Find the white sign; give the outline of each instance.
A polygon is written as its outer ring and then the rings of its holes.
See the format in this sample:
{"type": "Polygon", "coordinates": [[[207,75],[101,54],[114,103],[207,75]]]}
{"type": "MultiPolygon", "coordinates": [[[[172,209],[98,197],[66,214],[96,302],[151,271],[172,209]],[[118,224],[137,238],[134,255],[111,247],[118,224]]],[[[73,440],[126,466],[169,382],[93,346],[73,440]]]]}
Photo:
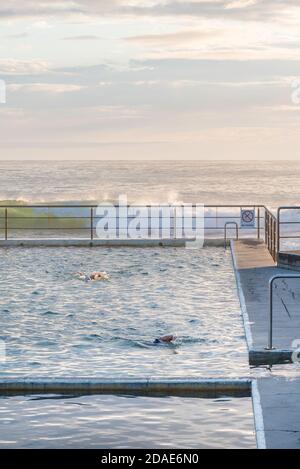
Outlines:
{"type": "Polygon", "coordinates": [[[241,227],[255,227],[255,209],[241,209],[241,227]]]}

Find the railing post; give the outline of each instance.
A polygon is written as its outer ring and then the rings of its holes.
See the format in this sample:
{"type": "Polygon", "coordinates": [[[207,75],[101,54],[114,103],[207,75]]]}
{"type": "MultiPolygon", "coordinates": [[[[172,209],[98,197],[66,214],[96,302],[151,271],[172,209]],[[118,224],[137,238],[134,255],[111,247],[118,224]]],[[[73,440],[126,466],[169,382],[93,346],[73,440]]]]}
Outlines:
{"type": "Polygon", "coordinates": [[[269,251],[271,247],[270,239],[270,235],[271,231],[270,226],[270,215],[268,212],[268,247],[269,251]]]}
{"type": "Polygon", "coordinates": [[[272,351],[273,347],[273,283],[276,277],[274,277],[270,280],[269,289],[269,328],[268,341],[268,345],[267,349],[272,351]]]}
{"type": "Polygon", "coordinates": [[[90,232],[90,237],[92,241],[93,239],[93,228],[94,230],[93,223],[93,208],[91,208],[90,221],[90,227],[91,231],[90,232]]]}
{"type": "Polygon", "coordinates": [[[258,206],[258,210],[257,214],[258,218],[257,229],[257,238],[260,239],[260,209],[258,206]]]}
{"type": "Polygon", "coordinates": [[[280,250],[280,215],[281,211],[280,206],[277,210],[277,240],[277,257],[280,250]]]}
{"type": "Polygon", "coordinates": [[[265,213],[264,211],[265,215],[264,223],[265,225],[265,243],[267,246],[267,212],[265,207],[265,213]]]}
{"type": "Polygon", "coordinates": [[[5,208],[5,240],[8,240],[8,208],[5,208]]]}
{"type": "Polygon", "coordinates": [[[174,207],[173,217],[174,217],[173,227],[174,231],[174,239],[178,238],[177,237],[177,231],[176,233],[177,227],[177,214],[176,207],[174,207]]]}
{"type": "Polygon", "coordinates": [[[270,216],[268,212],[268,242],[267,246],[268,244],[268,249],[270,249],[270,216]]]}
{"type": "Polygon", "coordinates": [[[274,245],[274,253],[273,258],[275,262],[276,259],[276,248],[277,250],[276,241],[276,219],[274,219],[273,222],[274,227],[273,228],[274,245]]]}
{"type": "Polygon", "coordinates": [[[273,233],[273,221],[272,217],[270,217],[270,221],[271,225],[270,230],[270,240],[271,244],[270,245],[270,249],[273,257],[273,240],[274,242],[273,233]]]}

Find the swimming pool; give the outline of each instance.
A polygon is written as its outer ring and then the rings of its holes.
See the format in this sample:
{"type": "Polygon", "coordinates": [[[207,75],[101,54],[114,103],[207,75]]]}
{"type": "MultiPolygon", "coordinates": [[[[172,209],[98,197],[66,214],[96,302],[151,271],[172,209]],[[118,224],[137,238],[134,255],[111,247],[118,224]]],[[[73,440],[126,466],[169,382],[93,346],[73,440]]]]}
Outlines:
{"type": "Polygon", "coordinates": [[[133,377],[188,377],[241,377],[249,374],[247,353],[230,254],[222,249],[206,248],[201,250],[173,248],[46,248],[3,248],[0,289],[0,338],[5,341],[7,354],[6,363],[0,363],[0,376],[62,376],[133,377]],[[105,270],[111,275],[108,282],[83,282],[73,274],[78,270],[89,272],[96,270],[105,270]],[[156,336],[172,332],[179,336],[175,346],[147,346],[156,336]]]}
{"type": "Polygon", "coordinates": [[[0,397],[0,423],[2,430],[0,437],[0,448],[146,448],[255,448],[255,441],[251,403],[251,399],[246,397],[233,399],[227,397],[211,399],[180,397],[173,396],[163,397],[102,395],[71,397],[52,395],[53,396],[0,397]]]}

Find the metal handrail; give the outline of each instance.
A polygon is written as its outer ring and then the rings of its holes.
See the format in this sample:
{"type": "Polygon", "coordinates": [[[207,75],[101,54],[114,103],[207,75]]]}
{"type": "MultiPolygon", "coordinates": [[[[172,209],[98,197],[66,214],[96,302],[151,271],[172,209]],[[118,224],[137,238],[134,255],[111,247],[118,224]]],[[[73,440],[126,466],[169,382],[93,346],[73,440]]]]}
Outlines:
{"type": "Polygon", "coordinates": [[[281,248],[280,244],[280,240],[283,239],[295,239],[300,237],[290,236],[281,236],[281,225],[298,224],[300,224],[300,222],[287,222],[281,221],[281,212],[284,210],[300,210],[300,206],[282,206],[277,208],[277,229],[278,233],[277,244],[277,252],[280,252],[280,248],[281,248]]]}
{"type": "Polygon", "coordinates": [[[278,243],[278,236],[277,221],[276,217],[269,209],[265,208],[265,243],[274,261],[278,260],[277,259],[277,255],[278,251],[277,247],[278,243]]]}
{"type": "MultiPolygon", "coordinates": [[[[27,204],[8,204],[3,204],[2,206],[0,202],[0,208],[44,208],[91,208],[89,207],[97,208],[100,204],[75,204],[77,205],[69,204],[27,204]]],[[[244,204],[205,204],[205,207],[210,208],[258,208],[268,208],[264,205],[244,204]]],[[[137,207],[152,207],[157,206],[161,207],[165,206],[167,207],[184,206],[184,204],[177,203],[161,203],[143,204],[139,204],[135,203],[133,204],[121,205],[128,208],[132,206],[137,207]]],[[[113,204],[109,203],[101,202],[101,206],[107,205],[108,207],[113,206],[117,207],[120,206],[119,204],[113,204]]]]}
{"type": "MultiPolygon", "coordinates": [[[[82,233],[90,231],[89,239],[93,239],[95,227],[94,225],[101,217],[96,214],[97,204],[76,204],[74,205],[53,203],[55,204],[35,204],[27,205],[23,204],[7,205],[0,205],[0,220],[3,220],[2,225],[5,240],[8,240],[10,231],[42,231],[55,230],[60,231],[77,230],[82,233]],[[44,213],[29,213],[28,216],[12,212],[17,209],[42,209],[50,211],[49,216],[44,213]],[[31,225],[30,220],[42,220],[41,223],[46,223],[46,220],[50,221],[57,220],[59,226],[54,227],[50,225],[44,226],[33,226],[37,223],[31,225]],[[82,220],[85,224],[76,227],[76,225],[67,227],[60,224],[61,220],[64,222],[68,220],[82,220]],[[66,209],[66,212],[55,216],[51,212],[52,209],[66,209]],[[72,210],[87,210],[81,214],[75,213],[68,213],[67,209],[72,210]],[[24,220],[23,227],[21,221],[24,220]]],[[[259,240],[263,229],[262,221],[265,217],[265,212],[261,215],[262,210],[267,210],[264,205],[249,205],[229,204],[215,205],[209,204],[204,206],[205,209],[217,209],[215,214],[210,211],[204,216],[205,220],[216,220],[213,223],[209,222],[209,226],[205,226],[205,231],[209,232],[214,231],[218,232],[224,229],[224,225],[217,222],[220,220],[231,220],[230,224],[241,218],[234,212],[230,215],[222,214],[218,216],[218,208],[236,209],[252,207],[256,210],[257,227],[244,227],[253,236],[255,229],[259,240]]],[[[174,208],[173,215],[170,210],[169,219],[174,221],[174,231],[176,227],[176,221],[174,218],[174,212],[176,215],[176,207],[181,208],[185,206],[184,204],[160,203],[162,204],[142,204],[124,205],[128,208],[132,206],[136,208],[142,207],[148,209],[156,207],[163,208],[165,207],[174,208]]],[[[114,206],[117,210],[122,206],[117,204],[101,203],[102,208],[114,206]]],[[[160,218],[163,219],[165,215],[161,214],[160,218]]],[[[173,234],[176,238],[177,231],[173,234]]],[[[190,204],[194,207],[197,204],[190,204]]]]}
{"type": "Polygon", "coordinates": [[[227,245],[227,229],[229,225],[234,225],[236,230],[236,240],[238,240],[239,236],[239,228],[237,223],[235,222],[226,222],[224,226],[224,246],[226,251],[227,245]]]}
{"type": "Polygon", "coordinates": [[[271,350],[274,349],[273,344],[273,286],[275,281],[279,279],[300,279],[300,275],[274,275],[269,281],[269,328],[268,341],[268,345],[267,350],[271,350]]]}

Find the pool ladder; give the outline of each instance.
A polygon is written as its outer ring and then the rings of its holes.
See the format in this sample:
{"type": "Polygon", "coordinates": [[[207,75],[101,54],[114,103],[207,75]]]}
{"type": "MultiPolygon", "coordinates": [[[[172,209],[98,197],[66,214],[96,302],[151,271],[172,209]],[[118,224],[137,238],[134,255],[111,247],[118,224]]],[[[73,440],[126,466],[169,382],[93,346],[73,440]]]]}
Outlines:
{"type": "Polygon", "coordinates": [[[224,245],[225,251],[227,248],[227,229],[229,225],[233,225],[235,226],[236,234],[236,240],[240,239],[239,238],[239,228],[237,222],[229,221],[231,222],[226,222],[224,226],[224,245]]]}

